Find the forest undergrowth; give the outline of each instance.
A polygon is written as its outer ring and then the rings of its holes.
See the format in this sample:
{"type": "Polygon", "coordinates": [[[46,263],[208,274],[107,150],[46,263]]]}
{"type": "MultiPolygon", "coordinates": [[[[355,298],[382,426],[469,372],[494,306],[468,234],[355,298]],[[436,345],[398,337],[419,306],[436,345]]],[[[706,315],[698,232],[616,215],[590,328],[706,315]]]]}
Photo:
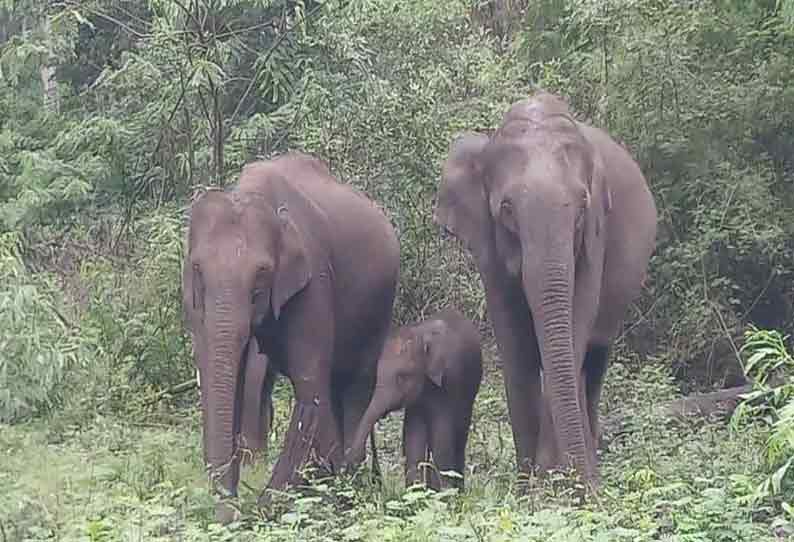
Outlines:
{"type": "Polygon", "coordinates": [[[794,0],[537,0],[194,0],[83,0],[49,3],[32,0],[0,1],[0,542],[295,540],[766,541],[794,539],[794,363],[790,333],[794,318],[794,0]],[[226,527],[213,523],[213,504],[202,464],[200,415],[180,283],[186,209],[196,189],[233,183],[243,164],[295,148],[324,159],[338,179],[362,189],[385,210],[401,241],[401,278],[393,319],[399,324],[417,321],[446,306],[456,306],[481,326],[487,366],[468,447],[466,488],[461,494],[403,489],[398,413],[379,423],[377,435],[384,480],[379,486],[363,473],[319,480],[301,492],[281,495],[265,517],[254,505],[282,442],[292,391],[284,379],[275,390],[276,419],[266,455],[244,471],[239,522],[226,527]],[[578,502],[576,481],[564,472],[545,480],[517,480],[502,379],[479,278],[465,250],[441,236],[431,220],[442,163],[456,133],[493,129],[509,105],[540,88],[563,95],[579,118],[605,128],[631,152],[646,175],[659,211],[659,233],[645,288],[630,310],[612,353],[603,406],[605,435],[601,455],[604,488],[598,499],[578,502]],[[737,385],[750,377],[753,388],[733,416],[662,417],[659,406],[691,393],[737,385]]]}
{"type": "Polygon", "coordinates": [[[377,437],[384,484],[374,485],[367,468],[352,477],[320,479],[299,493],[278,498],[266,516],[256,508],[256,499],[265,484],[288,422],[289,386],[277,388],[276,419],[266,455],[243,472],[239,502],[241,521],[225,528],[213,523],[214,509],[201,461],[200,412],[197,408],[165,409],[130,418],[98,415],[90,425],[77,425],[57,417],[2,427],[0,443],[5,459],[0,475],[0,501],[7,540],[117,541],[326,540],[416,541],[433,540],[464,541],[550,540],[559,541],[726,540],[769,541],[785,539],[788,524],[756,493],[765,475],[764,432],[755,426],[735,433],[724,420],[664,420],[653,414],[653,406],[677,396],[672,379],[651,366],[630,368],[619,362],[612,367],[605,399],[605,414],[629,413],[630,425],[608,430],[602,458],[605,486],[599,501],[579,504],[574,486],[561,473],[547,480],[529,480],[521,489],[515,473],[512,438],[506,415],[500,372],[493,367],[493,348],[489,349],[486,380],[477,402],[467,458],[466,489],[459,495],[454,489],[436,494],[418,489],[404,491],[400,453],[401,417],[398,413],[379,423],[377,437]]]}

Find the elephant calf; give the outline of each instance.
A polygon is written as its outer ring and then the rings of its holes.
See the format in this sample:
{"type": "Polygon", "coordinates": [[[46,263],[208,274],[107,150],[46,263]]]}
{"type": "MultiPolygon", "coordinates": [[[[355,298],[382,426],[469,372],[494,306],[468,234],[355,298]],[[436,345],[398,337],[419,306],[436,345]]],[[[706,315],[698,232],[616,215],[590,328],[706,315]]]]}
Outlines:
{"type": "MultiPolygon", "coordinates": [[[[376,390],[353,438],[352,447],[346,451],[345,464],[357,464],[363,460],[366,440],[376,422],[388,413],[404,408],[403,451],[406,461],[405,467],[406,487],[420,481],[419,464],[425,461],[429,451],[439,473],[452,470],[460,474],[460,478],[443,477],[445,484],[462,489],[465,466],[465,452],[474,401],[479,389],[482,376],[482,358],[479,333],[473,323],[454,309],[447,309],[422,322],[400,328],[390,336],[378,364],[376,390]]],[[[429,476],[422,476],[421,480],[435,490],[441,489],[442,479],[434,470],[429,476]]]]}

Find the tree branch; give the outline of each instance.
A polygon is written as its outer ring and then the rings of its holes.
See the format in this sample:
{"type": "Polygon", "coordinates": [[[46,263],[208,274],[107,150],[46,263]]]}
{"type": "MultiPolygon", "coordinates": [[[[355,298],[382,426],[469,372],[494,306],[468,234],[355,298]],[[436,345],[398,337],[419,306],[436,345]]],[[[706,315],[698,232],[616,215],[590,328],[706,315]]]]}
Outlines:
{"type": "Polygon", "coordinates": [[[151,398],[144,402],[144,406],[149,406],[156,403],[169,396],[176,395],[198,388],[198,382],[194,379],[181,383],[161,391],[151,398]]]}
{"type": "MultiPolygon", "coordinates": [[[[141,182],[135,191],[126,210],[124,219],[110,250],[114,253],[122,236],[132,219],[132,210],[138,198],[142,193],[145,188],[145,184],[141,182]]],[[[171,111],[165,124],[169,127],[179,108],[183,102],[187,91],[187,86],[183,86],[181,90],[176,103],[171,111]]],[[[152,155],[156,155],[159,152],[164,140],[166,132],[164,128],[160,133],[158,140],[152,155]]],[[[140,155],[136,165],[136,170],[141,160],[140,155]]],[[[142,179],[143,174],[139,174],[138,179],[142,179]]]]}
{"type": "MultiPolygon", "coordinates": [[[[230,125],[234,123],[244,102],[248,97],[259,77],[260,73],[255,73],[252,77],[248,85],[229,120],[230,125]]],[[[294,31],[298,23],[296,22],[285,30],[268,50],[261,64],[265,66],[281,43],[294,31]]],[[[307,20],[315,15],[325,4],[321,3],[304,16],[302,20],[307,20]]]]}

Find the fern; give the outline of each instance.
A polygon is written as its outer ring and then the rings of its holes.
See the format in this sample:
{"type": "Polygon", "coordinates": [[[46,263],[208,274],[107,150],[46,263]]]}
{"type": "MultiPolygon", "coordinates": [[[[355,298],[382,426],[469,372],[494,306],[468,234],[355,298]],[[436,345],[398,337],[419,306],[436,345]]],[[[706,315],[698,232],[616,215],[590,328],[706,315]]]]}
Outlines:
{"type": "Polygon", "coordinates": [[[769,428],[769,435],[766,442],[765,451],[766,463],[771,472],[758,487],[755,499],[779,495],[783,492],[785,482],[791,478],[791,466],[794,461],[794,360],[786,346],[787,337],[777,332],[752,327],[745,334],[745,342],[741,351],[748,355],[743,365],[746,375],[754,381],[753,389],[738,406],[731,420],[733,429],[737,429],[740,424],[749,422],[756,418],[769,428]],[[772,384],[772,380],[779,381],[772,384]]]}

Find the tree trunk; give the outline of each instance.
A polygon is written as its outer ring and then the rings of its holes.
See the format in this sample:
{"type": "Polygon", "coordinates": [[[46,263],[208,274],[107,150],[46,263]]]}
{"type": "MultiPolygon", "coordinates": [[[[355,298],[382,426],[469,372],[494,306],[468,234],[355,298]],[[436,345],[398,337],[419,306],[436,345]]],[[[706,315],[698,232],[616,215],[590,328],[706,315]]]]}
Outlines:
{"type": "MultiPolygon", "coordinates": [[[[57,82],[55,76],[55,67],[49,64],[40,67],[40,75],[42,84],[43,96],[43,102],[44,106],[49,112],[57,114],[60,110],[60,105],[57,86],[57,82]]],[[[51,29],[49,19],[45,17],[43,24],[43,30],[48,42],[51,29]]]]}

